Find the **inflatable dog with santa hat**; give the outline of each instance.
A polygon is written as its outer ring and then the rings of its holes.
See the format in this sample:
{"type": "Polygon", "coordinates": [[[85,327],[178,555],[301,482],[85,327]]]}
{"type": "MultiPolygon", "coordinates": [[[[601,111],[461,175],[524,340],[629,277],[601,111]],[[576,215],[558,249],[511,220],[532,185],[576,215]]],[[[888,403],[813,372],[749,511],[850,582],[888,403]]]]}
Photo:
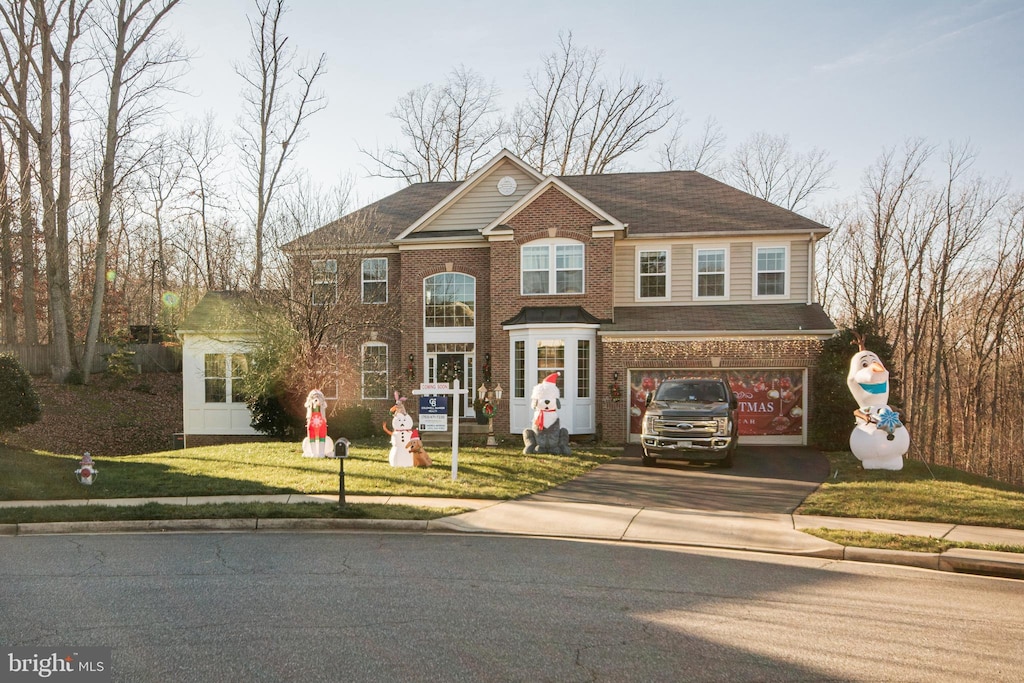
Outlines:
{"type": "Polygon", "coordinates": [[[523,431],[524,447],[523,454],[543,453],[566,455],[571,454],[568,430],[561,427],[557,411],[560,407],[560,393],[556,383],[560,373],[552,373],[533,388],[531,396],[531,405],[535,412],[532,425],[523,431]]]}

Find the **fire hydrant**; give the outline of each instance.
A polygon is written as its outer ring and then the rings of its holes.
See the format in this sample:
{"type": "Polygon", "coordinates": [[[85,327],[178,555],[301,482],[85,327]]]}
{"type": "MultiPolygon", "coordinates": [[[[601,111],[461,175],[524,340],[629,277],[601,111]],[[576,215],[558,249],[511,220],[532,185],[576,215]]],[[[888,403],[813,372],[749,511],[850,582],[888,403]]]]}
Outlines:
{"type": "Polygon", "coordinates": [[[90,453],[86,452],[83,456],[75,473],[79,482],[84,485],[91,485],[93,482],[98,472],[93,463],[90,453]]]}

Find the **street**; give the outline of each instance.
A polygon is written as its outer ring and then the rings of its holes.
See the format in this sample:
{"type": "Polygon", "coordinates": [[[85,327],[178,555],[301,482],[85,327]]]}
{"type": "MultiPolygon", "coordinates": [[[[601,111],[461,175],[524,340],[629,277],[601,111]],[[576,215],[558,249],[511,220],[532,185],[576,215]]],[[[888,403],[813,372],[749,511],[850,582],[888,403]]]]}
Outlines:
{"type": "Polygon", "coordinates": [[[0,642],[4,646],[112,646],[112,674],[116,681],[771,681],[895,681],[1018,680],[1024,665],[1024,582],[885,566],[761,554],[541,539],[435,534],[325,533],[266,533],[27,536],[0,538],[0,642]]]}

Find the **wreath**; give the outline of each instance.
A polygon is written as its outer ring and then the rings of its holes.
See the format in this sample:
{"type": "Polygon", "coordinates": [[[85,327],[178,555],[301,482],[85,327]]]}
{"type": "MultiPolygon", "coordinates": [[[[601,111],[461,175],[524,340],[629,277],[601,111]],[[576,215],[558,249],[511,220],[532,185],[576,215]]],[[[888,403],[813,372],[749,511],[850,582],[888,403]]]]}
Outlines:
{"type": "Polygon", "coordinates": [[[493,419],[493,418],[497,412],[497,409],[495,405],[489,402],[484,403],[483,411],[484,415],[489,419],[493,419]]]}

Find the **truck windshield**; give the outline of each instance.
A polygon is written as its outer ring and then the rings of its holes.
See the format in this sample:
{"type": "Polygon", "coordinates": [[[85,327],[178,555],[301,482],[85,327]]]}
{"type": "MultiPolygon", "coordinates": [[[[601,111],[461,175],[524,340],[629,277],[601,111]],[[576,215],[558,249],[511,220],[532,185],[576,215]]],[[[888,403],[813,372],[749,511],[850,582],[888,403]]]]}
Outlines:
{"type": "Polygon", "coordinates": [[[714,383],[707,383],[697,382],[695,383],[679,383],[663,384],[659,389],[657,396],[658,400],[675,401],[704,402],[725,402],[725,397],[721,385],[714,383]]]}

